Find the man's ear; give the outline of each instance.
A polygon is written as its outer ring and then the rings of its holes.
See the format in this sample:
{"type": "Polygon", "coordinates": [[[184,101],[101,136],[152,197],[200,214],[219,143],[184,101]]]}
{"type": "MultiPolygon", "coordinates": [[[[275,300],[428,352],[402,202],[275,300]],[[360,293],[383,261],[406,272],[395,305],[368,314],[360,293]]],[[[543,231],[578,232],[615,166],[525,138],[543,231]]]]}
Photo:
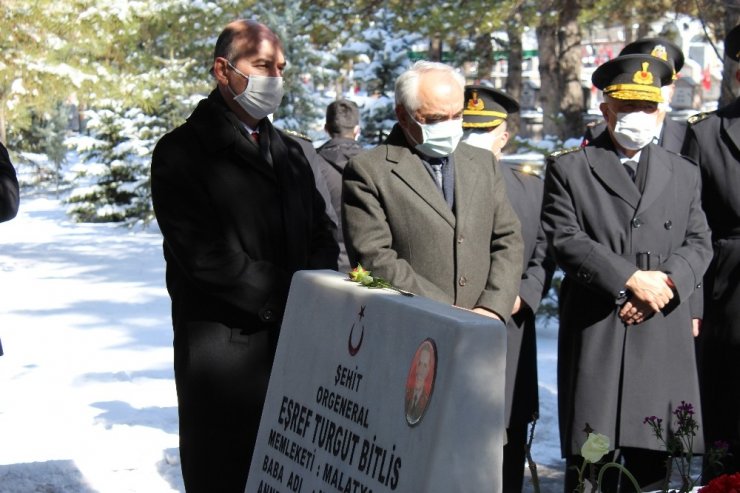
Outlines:
{"type": "Polygon", "coordinates": [[[227,72],[229,69],[228,65],[228,61],[224,58],[219,57],[214,60],[212,69],[212,73],[217,82],[221,85],[228,85],[228,81],[227,72]]]}

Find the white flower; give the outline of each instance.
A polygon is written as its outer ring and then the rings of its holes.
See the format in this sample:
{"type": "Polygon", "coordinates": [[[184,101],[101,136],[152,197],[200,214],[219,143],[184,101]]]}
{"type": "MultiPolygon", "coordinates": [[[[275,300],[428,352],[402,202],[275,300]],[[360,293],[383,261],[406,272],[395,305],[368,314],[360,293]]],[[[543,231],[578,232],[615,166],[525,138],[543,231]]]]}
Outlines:
{"type": "Polygon", "coordinates": [[[581,449],[581,454],[584,458],[586,460],[592,463],[596,463],[601,460],[604,455],[609,452],[610,446],[610,441],[607,436],[597,433],[589,433],[588,437],[581,449]]]}

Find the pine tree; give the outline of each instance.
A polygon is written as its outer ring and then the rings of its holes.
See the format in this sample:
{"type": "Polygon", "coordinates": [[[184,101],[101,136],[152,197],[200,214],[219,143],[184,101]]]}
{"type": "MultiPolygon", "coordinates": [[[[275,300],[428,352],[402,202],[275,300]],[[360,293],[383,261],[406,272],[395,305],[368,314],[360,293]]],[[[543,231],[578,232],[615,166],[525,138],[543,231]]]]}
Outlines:
{"type": "Polygon", "coordinates": [[[378,10],[369,26],[362,31],[354,44],[355,50],[367,60],[359,63],[355,64],[355,79],[361,82],[366,88],[369,96],[361,111],[363,141],[373,144],[379,143],[395,124],[393,91],[396,78],[408,68],[411,62],[408,55],[414,43],[421,38],[417,35],[403,31],[395,26],[393,13],[385,9],[378,10]]]}

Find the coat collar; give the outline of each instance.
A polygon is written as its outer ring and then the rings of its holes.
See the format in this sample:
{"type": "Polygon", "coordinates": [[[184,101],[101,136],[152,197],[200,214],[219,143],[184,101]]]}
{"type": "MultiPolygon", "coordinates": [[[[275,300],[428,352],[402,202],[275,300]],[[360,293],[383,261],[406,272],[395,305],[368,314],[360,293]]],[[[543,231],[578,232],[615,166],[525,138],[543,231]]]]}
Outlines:
{"type": "MultiPolygon", "coordinates": [[[[226,105],[218,89],[214,89],[206,99],[200,101],[186,123],[191,125],[198,139],[208,153],[213,155],[225,152],[231,149],[236,153],[240,161],[255,168],[266,176],[274,179],[274,174],[268,161],[261,155],[258,145],[246,134],[246,130],[236,116],[226,105]]],[[[281,140],[273,138],[275,131],[268,119],[260,120],[260,132],[269,137],[271,151],[274,145],[272,140],[281,140]]]]}
{"type": "MultiPolygon", "coordinates": [[[[445,201],[444,197],[432,180],[418,155],[412,152],[400,126],[396,123],[386,141],[387,154],[385,159],[393,165],[392,173],[399,177],[405,184],[448,222],[453,228],[455,224],[455,215],[445,201]]],[[[457,166],[457,160],[458,152],[456,151],[453,157],[456,161],[456,188],[461,166],[457,166]]],[[[460,196],[456,189],[456,201],[460,196]]]]}
{"type": "MultiPolygon", "coordinates": [[[[722,123],[723,129],[726,134],[728,139],[732,142],[736,149],[736,150],[740,150],[740,118],[722,118],[722,123]]],[[[736,107],[740,104],[740,99],[739,99],[734,103],[736,107]]],[[[739,113],[735,110],[735,114],[739,113]]]]}
{"type": "Polygon", "coordinates": [[[672,168],[670,164],[669,152],[655,144],[650,144],[642,149],[639,166],[647,166],[647,175],[642,196],[622,168],[620,160],[609,135],[607,131],[596,139],[593,146],[588,146],[584,148],[590,165],[593,170],[605,184],[621,198],[636,210],[636,214],[643,212],[657,200],[672,176],[672,168]]]}
{"type": "Polygon", "coordinates": [[[611,137],[607,129],[594,140],[592,144],[583,148],[590,166],[594,172],[604,184],[623,200],[635,209],[637,209],[640,199],[640,193],[623,169],[620,160],[612,142],[611,137]]]}

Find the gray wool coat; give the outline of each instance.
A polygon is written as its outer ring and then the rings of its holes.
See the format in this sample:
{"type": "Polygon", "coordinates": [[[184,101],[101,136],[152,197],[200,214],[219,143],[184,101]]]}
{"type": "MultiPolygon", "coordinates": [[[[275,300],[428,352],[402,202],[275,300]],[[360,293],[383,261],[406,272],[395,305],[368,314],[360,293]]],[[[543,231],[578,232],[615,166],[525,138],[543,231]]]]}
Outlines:
{"type": "Polygon", "coordinates": [[[345,242],[352,266],[358,264],[402,289],[443,302],[467,308],[481,306],[497,313],[505,322],[509,318],[519,287],[522,270],[522,240],[519,222],[509,202],[501,169],[491,153],[461,143],[454,153],[454,209],[450,208],[418,156],[410,150],[400,128],[397,124],[383,145],[352,157],[343,174],[343,202],[342,211],[345,242]]]}
{"type": "MultiPolygon", "coordinates": [[[[711,257],[710,234],[700,201],[701,187],[697,165],[652,143],[643,149],[639,165],[648,167],[643,195],[624,171],[608,134],[604,134],[591,145],[550,159],[546,175],[542,217],[544,229],[556,260],[565,273],[559,299],[560,322],[558,364],[559,421],[563,456],[578,455],[587,435],[583,431],[586,425],[610,438],[612,447],[635,447],[656,450],[664,450],[643,420],[647,415],[662,418],[664,424],[674,422],[672,411],[683,401],[691,403],[697,411],[696,418],[701,423],[700,400],[688,298],[700,284],[711,257]],[[618,296],[630,276],[636,271],[639,252],[651,252],[651,269],[666,272],[675,284],[676,295],[671,305],[639,325],[626,327],[618,317],[618,296]]],[[[700,435],[695,439],[695,448],[701,451],[703,444],[700,435]]]]}

